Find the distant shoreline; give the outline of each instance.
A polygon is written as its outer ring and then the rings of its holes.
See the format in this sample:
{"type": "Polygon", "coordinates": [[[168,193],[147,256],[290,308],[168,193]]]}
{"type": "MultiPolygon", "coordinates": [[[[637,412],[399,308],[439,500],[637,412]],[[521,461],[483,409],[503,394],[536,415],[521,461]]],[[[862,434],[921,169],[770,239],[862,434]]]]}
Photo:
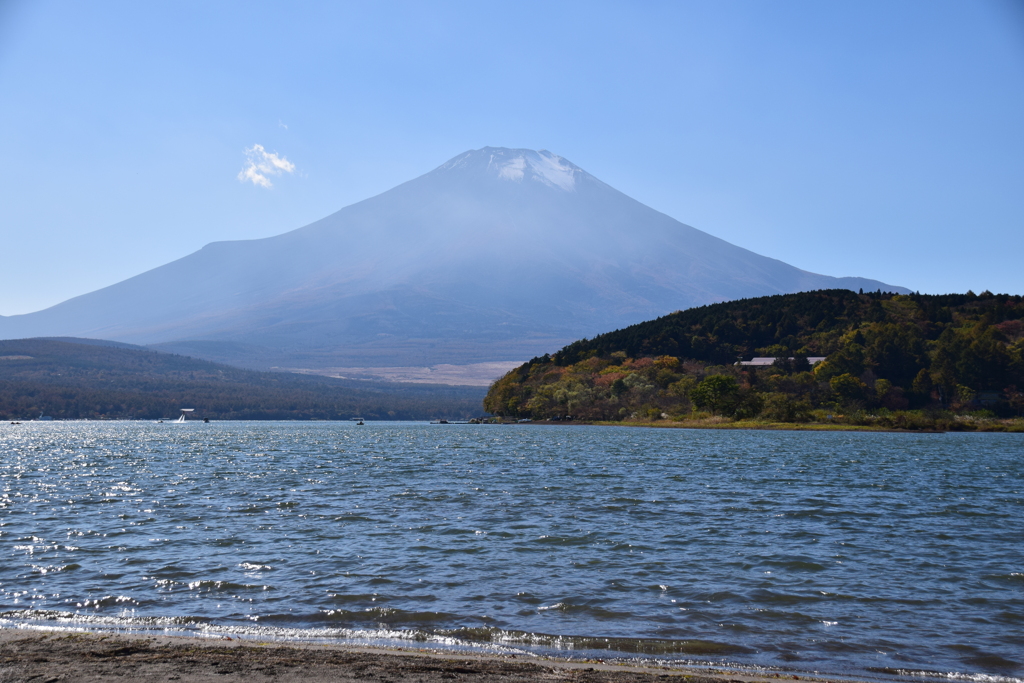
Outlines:
{"type": "MultiPolygon", "coordinates": [[[[64,680],[70,673],[75,680],[192,681],[255,682],[272,680],[286,683],[316,680],[412,680],[431,683],[454,680],[518,683],[528,680],[571,681],[575,683],[654,683],[672,679],[687,683],[765,683],[782,680],[822,681],[839,680],[788,672],[766,672],[761,675],[706,668],[638,666],[594,660],[572,660],[523,655],[505,655],[411,647],[379,648],[322,643],[243,640],[220,637],[198,637],[70,631],[46,631],[0,627],[0,655],[4,674],[18,680],[64,680]]],[[[853,683],[844,675],[842,683],[853,683]]]]}
{"type": "Polygon", "coordinates": [[[747,421],[717,422],[697,420],[691,421],[578,421],[574,420],[562,421],[537,420],[521,423],[513,421],[500,423],[544,426],[556,426],[560,425],[638,427],[665,429],[772,431],[858,432],[919,433],[933,434],[982,432],[987,433],[1024,433],[1024,420],[1014,420],[1007,424],[987,425],[983,424],[973,425],[970,429],[956,430],[924,429],[906,429],[868,425],[852,425],[848,424],[767,422],[747,421]]]}
{"type": "MultiPolygon", "coordinates": [[[[931,434],[954,433],[1024,433],[1024,420],[995,420],[968,424],[961,429],[948,430],[923,428],[919,429],[898,428],[875,425],[860,425],[812,422],[802,423],[749,421],[716,421],[712,419],[681,421],[664,420],[654,421],[640,421],[532,420],[525,422],[514,420],[491,422],[482,419],[477,424],[461,420],[452,420],[438,425],[473,424],[512,426],[574,426],[637,427],[665,429],[762,431],[914,433],[931,434]]],[[[174,419],[157,420],[146,418],[139,419],[123,418],[104,419],[73,418],[40,421],[32,419],[15,421],[0,420],[0,426],[44,423],[49,424],[75,422],[102,423],[121,422],[174,424],[174,419]]],[[[285,422],[299,424],[354,423],[354,419],[222,419],[211,419],[208,423],[273,422],[285,422]]],[[[393,422],[415,424],[438,423],[426,419],[386,420],[365,418],[367,424],[393,422]]],[[[185,424],[203,424],[203,420],[187,420],[185,424]]]]}

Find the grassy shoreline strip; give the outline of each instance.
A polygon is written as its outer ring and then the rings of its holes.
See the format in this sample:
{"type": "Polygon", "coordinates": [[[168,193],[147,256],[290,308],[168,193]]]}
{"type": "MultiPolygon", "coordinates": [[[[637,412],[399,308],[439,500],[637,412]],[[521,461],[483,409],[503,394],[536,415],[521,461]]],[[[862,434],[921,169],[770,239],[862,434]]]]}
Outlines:
{"type": "MultiPolygon", "coordinates": [[[[697,419],[680,421],[669,420],[647,421],[630,420],[618,421],[551,421],[543,420],[519,423],[527,425],[558,425],[640,427],[671,429],[751,430],[758,431],[828,431],[861,432],[918,433],[976,432],[989,433],[1024,433],[1024,420],[993,421],[991,424],[979,421],[966,428],[954,429],[926,428],[903,428],[880,425],[860,425],[837,422],[827,423],[801,423],[742,420],[729,421],[712,419],[708,420],[697,419]]],[[[518,424],[513,421],[503,424],[518,424]]]]}

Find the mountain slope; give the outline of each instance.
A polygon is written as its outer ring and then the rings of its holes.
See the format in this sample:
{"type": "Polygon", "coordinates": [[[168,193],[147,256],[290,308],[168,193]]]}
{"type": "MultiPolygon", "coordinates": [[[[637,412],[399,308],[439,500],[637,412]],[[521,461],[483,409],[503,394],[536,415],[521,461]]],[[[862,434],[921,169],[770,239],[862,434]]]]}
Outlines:
{"type": "Polygon", "coordinates": [[[232,356],[241,343],[247,345],[252,365],[388,365],[485,361],[529,356],[584,336],[696,305],[760,295],[839,287],[905,291],[876,281],[816,275],[758,255],[683,224],[620,193],[559,156],[542,151],[488,148],[464,153],[431,172],[300,229],[267,239],[213,243],[186,257],[130,279],[39,312],[0,320],[0,337],[55,336],[95,337],[142,344],[205,341],[207,350],[232,356]]]}
{"type": "Polygon", "coordinates": [[[475,388],[354,382],[284,373],[255,372],[186,357],[147,350],[96,344],[93,340],[66,339],[62,340],[25,339],[0,342],[0,420],[27,419],[43,413],[59,419],[96,418],[154,418],[176,416],[181,407],[195,408],[195,418],[232,419],[345,419],[360,416],[370,419],[399,419],[464,418],[478,415],[484,390],[475,388]]]}

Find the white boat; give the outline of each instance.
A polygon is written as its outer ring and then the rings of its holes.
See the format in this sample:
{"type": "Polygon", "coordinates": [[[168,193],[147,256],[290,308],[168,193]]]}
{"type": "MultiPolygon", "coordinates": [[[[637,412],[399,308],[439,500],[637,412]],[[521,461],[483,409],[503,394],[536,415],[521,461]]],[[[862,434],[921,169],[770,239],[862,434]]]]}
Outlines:
{"type": "Polygon", "coordinates": [[[184,423],[186,420],[186,414],[195,411],[191,408],[181,408],[182,414],[178,419],[173,422],[178,423],[184,423]]]}

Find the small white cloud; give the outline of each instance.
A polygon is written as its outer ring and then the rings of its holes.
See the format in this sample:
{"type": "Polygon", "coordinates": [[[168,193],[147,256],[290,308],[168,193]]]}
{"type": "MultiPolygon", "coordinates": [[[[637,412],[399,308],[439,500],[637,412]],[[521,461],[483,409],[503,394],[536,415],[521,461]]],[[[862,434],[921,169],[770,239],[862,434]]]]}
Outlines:
{"type": "Polygon", "coordinates": [[[245,150],[246,160],[246,166],[237,176],[240,182],[248,181],[260,187],[271,188],[272,184],[267,175],[279,175],[283,173],[294,173],[295,165],[276,153],[268,153],[262,145],[256,144],[254,146],[245,150]]]}

